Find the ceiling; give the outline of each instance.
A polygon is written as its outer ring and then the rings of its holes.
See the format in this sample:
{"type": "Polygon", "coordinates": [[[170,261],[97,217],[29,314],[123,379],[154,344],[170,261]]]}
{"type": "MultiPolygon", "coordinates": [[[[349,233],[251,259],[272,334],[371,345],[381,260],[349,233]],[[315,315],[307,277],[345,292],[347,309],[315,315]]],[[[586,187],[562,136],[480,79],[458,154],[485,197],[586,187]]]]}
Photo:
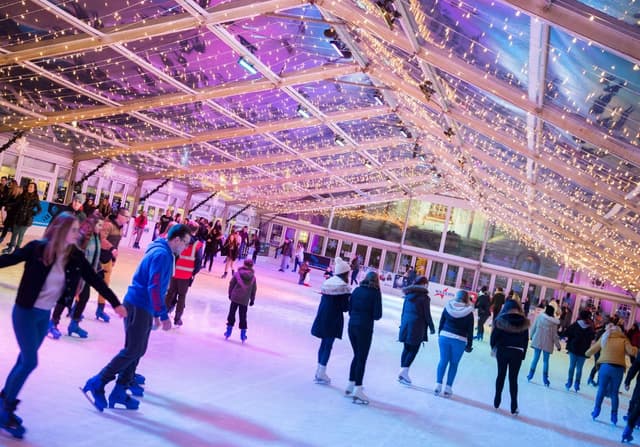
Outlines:
{"type": "Polygon", "coordinates": [[[223,197],[274,212],[312,211],[413,198],[446,201],[447,197],[463,198],[523,242],[575,268],[584,269],[632,291],[639,291],[640,185],[640,4],[632,0],[603,1],[487,0],[462,1],[278,0],[112,0],[101,2],[26,0],[4,2],[0,8],[0,131],[8,136],[18,131],[72,150],[77,161],[104,159],[135,168],[143,180],[171,179],[187,184],[194,193],[220,191],[223,197]]]}

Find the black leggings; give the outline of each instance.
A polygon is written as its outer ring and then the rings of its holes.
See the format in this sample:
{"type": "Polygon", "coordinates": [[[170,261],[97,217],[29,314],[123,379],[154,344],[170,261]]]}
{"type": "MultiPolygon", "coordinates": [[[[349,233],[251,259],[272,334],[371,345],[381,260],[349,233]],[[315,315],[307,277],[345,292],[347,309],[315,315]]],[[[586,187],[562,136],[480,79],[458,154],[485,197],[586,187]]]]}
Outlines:
{"type": "Polygon", "coordinates": [[[354,355],[350,368],[349,381],[354,381],[356,386],[362,386],[366,363],[368,356],[372,340],[372,329],[365,327],[349,326],[348,331],[349,338],[353,349],[354,355]]]}
{"type": "Polygon", "coordinates": [[[401,367],[410,367],[416,356],[419,350],[420,345],[412,345],[405,343],[401,357],[401,367]]]}
{"type": "Polygon", "coordinates": [[[523,353],[521,350],[512,348],[504,348],[500,347],[497,351],[496,356],[498,368],[498,372],[496,380],[495,389],[494,406],[499,407],[501,401],[501,397],[508,368],[509,376],[509,387],[511,402],[511,411],[514,412],[518,409],[517,399],[518,387],[517,377],[523,360],[523,353]]]}
{"type": "Polygon", "coordinates": [[[206,268],[207,261],[209,264],[208,270],[210,273],[212,266],[216,253],[214,252],[205,252],[204,257],[202,268],[206,268]]]}

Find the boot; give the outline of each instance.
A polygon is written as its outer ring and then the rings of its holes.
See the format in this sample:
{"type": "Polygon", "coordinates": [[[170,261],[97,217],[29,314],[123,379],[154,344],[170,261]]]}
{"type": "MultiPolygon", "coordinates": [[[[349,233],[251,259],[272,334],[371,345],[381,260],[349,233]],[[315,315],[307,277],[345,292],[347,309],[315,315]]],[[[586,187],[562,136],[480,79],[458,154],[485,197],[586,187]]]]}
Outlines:
{"type": "Polygon", "coordinates": [[[347,397],[353,397],[353,395],[355,387],[355,382],[353,381],[349,381],[347,388],[345,389],[344,396],[347,397]]]}
{"type": "Polygon", "coordinates": [[[442,385],[441,383],[437,383],[434,389],[434,395],[439,396],[441,394],[442,390],[442,385]]]}
{"type": "Polygon", "coordinates": [[[109,397],[109,408],[115,408],[115,405],[118,404],[124,405],[126,409],[133,410],[137,410],[139,407],[139,401],[133,398],[126,393],[126,387],[120,384],[116,384],[109,397]]]}
{"type": "Polygon", "coordinates": [[[577,380],[574,384],[574,389],[576,393],[580,390],[580,382],[578,381],[577,380]]]}
{"type": "Polygon", "coordinates": [[[105,395],[104,384],[100,376],[94,376],[88,380],[82,390],[98,411],[102,412],[107,406],[107,400],[105,395]],[[86,394],[91,393],[91,398],[86,394]]]}
{"type": "Polygon", "coordinates": [[[566,390],[569,391],[570,391],[570,390],[572,386],[572,381],[570,380],[569,379],[565,385],[566,390]]]}
{"type": "Polygon", "coordinates": [[[230,336],[232,332],[233,326],[227,325],[227,326],[226,330],[224,334],[225,339],[228,339],[230,336]]]}
{"type": "Polygon", "coordinates": [[[70,337],[74,333],[75,333],[81,338],[86,338],[88,337],[88,333],[85,329],[80,328],[79,323],[77,320],[72,320],[69,325],[68,328],[68,334],[70,337]]]}
{"type": "Polygon", "coordinates": [[[412,383],[408,373],[409,369],[408,367],[402,367],[399,373],[398,378],[399,383],[403,384],[404,385],[411,385],[412,383]]]}
{"type": "Polygon", "coordinates": [[[145,376],[136,373],[134,376],[134,380],[137,384],[142,385],[144,385],[146,381],[146,380],[145,376]]]}
{"type": "Polygon", "coordinates": [[[595,419],[599,416],[600,412],[600,408],[594,408],[594,409],[591,414],[593,420],[595,421],[595,419]]]}
{"type": "Polygon", "coordinates": [[[532,379],[535,373],[535,371],[534,369],[530,369],[530,370],[527,376],[527,380],[530,382],[532,379]]]}
{"type": "Polygon", "coordinates": [[[317,370],[315,374],[314,380],[316,384],[319,384],[328,385],[331,383],[331,379],[329,377],[326,373],[326,366],[320,365],[318,365],[317,370]]]}
{"type": "Polygon", "coordinates": [[[26,431],[22,424],[22,420],[15,415],[16,408],[19,401],[17,400],[10,402],[3,399],[3,405],[1,410],[0,408],[0,427],[9,433],[14,437],[19,439],[23,438],[24,434],[26,431]]]}
{"type": "Polygon", "coordinates": [[[623,431],[622,438],[622,443],[628,442],[629,443],[633,440],[632,431],[633,433],[633,428],[626,425],[623,431]]]}
{"type": "MultiPolygon", "coordinates": [[[[4,390],[3,389],[0,393],[0,409],[3,408],[4,408],[5,394],[4,390]]],[[[21,424],[22,424],[22,418],[21,418],[17,415],[14,412],[13,416],[18,423],[21,424]]],[[[21,400],[16,400],[16,406],[20,401],[21,400]]]]}
{"type": "Polygon", "coordinates": [[[369,403],[369,398],[364,394],[362,386],[356,386],[352,396],[353,398],[353,403],[355,404],[368,405],[369,403]]]}
{"type": "Polygon", "coordinates": [[[447,385],[444,390],[443,395],[443,397],[448,398],[450,398],[452,395],[452,390],[451,386],[447,385]]]}
{"type": "Polygon", "coordinates": [[[49,322],[49,327],[48,332],[52,339],[56,340],[60,338],[62,334],[61,333],[58,329],[56,324],[52,321],[49,322]]]}
{"type": "Polygon", "coordinates": [[[127,386],[127,390],[129,390],[133,396],[140,397],[144,397],[144,388],[134,380],[127,386]]]}
{"type": "Polygon", "coordinates": [[[543,382],[545,387],[549,387],[550,385],[550,383],[548,379],[548,373],[543,373],[543,382]]]}
{"type": "Polygon", "coordinates": [[[246,333],[247,329],[241,329],[240,338],[243,344],[244,344],[247,339],[247,337],[246,333]]]}
{"type": "Polygon", "coordinates": [[[96,310],[96,319],[104,321],[105,323],[109,323],[110,319],[109,315],[105,313],[104,309],[105,305],[104,303],[101,304],[99,303],[96,310]]]}

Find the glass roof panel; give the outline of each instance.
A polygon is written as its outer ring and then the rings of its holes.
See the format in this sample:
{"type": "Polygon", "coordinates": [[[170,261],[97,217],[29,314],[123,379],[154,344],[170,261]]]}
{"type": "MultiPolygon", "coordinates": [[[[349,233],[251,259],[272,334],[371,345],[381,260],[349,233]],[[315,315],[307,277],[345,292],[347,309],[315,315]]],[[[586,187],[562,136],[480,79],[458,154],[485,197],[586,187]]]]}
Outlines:
{"type": "Polygon", "coordinates": [[[640,3],[635,0],[578,0],[579,2],[598,10],[614,18],[633,25],[638,25],[640,22],[640,3]]]}

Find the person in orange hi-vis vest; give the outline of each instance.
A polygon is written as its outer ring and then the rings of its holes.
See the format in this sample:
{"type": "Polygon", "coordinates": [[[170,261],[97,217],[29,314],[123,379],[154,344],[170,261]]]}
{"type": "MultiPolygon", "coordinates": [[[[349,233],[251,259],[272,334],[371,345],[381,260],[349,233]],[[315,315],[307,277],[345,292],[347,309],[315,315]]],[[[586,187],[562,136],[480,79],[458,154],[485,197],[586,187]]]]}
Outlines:
{"type": "Polygon", "coordinates": [[[182,251],[176,261],[174,276],[172,276],[165,300],[166,306],[170,313],[175,307],[174,326],[181,326],[183,323],[181,319],[186,305],[186,297],[188,290],[201,267],[203,254],[203,242],[197,239],[196,236],[199,227],[196,222],[189,222],[187,225],[192,235],[190,244],[182,251]]]}

